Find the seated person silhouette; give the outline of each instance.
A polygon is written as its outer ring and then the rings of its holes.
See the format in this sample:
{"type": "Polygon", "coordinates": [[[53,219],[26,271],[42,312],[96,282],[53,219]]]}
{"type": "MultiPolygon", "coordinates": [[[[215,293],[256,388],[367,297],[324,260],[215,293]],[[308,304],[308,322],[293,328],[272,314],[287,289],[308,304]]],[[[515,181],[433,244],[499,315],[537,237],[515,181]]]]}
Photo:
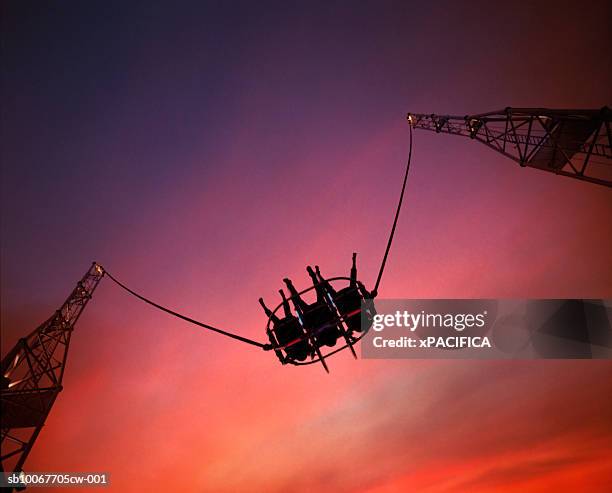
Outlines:
{"type": "Polygon", "coordinates": [[[265,304],[263,298],[259,298],[259,302],[263,308],[267,316],[270,318],[273,325],[272,331],[277,341],[270,341],[274,344],[282,347],[286,345],[283,349],[289,358],[299,361],[303,361],[314,352],[305,335],[299,320],[291,312],[288,301],[285,296],[283,290],[279,291],[283,301],[284,317],[281,319],[274,314],[265,304]]]}
{"type": "Polygon", "coordinates": [[[317,347],[326,346],[333,347],[341,335],[341,329],[338,325],[337,317],[330,307],[325,299],[325,291],[323,287],[316,278],[316,275],[310,266],[307,269],[313,281],[317,295],[317,299],[313,304],[308,304],[300,297],[291,280],[285,277],[284,281],[291,294],[291,298],[297,313],[300,317],[307,332],[313,335],[317,347]]]}
{"type": "MultiPolygon", "coordinates": [[[[364,298],[369,298],[370,296],[363,286],[357,282],[356,253],[353,253],[350,275],[350,285],[338,291],[336,291],[326,279],[322,276],[318,266],[315,266],[316,274],[318,281],[324,288],[332,300],[344,322],[351,332],[362,332],[361,308],[361,304],[364,298]]],[[[363,313],[366,326],[365,328],[369,328],[372,323],[373,314],[368,309],[363,313]]]]}

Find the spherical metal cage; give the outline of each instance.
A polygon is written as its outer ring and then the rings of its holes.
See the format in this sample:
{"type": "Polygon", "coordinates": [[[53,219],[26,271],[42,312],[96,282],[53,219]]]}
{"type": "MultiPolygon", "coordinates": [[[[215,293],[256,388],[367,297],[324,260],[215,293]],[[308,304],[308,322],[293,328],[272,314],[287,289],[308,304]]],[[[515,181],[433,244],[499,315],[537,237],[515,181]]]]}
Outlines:
{"type": "MultiPolygon", "coordinates": [[[[331,323],[318,327],[309,327],[296,311],[296,317],[302,332],[297,338],[280,345],[273,322],[276,317],[276,313],[283,307],[283,302],[279,303],[270,314],[266,326],[266,331],[275,353],[282,364],[290,364],[300,366],[320,362],[326,371],[330,372],[324,359],[348,348],[356,359],[357,357],[354,345],[364,337],[370,329],[375,311],[373,300],[363,284],[359,281],[352,287],[350,277],[334,277],[325,280],[330,284],[349,283],[346,287],[339,290],[335,298],[327,293],[325,300],[328,309],[332,316],[331,323]],[[334,348],[337,342],[326,352],[318,338],[321,332],[333,326],[336,327],[345,344],[334,348]],[[292,348],[299,344],[303,346],[307,344],[311,351],[308,360],[299,360],[290,354],[292,348]],[[349,295],[351,303],[342,303],[343,296],[348,300],[349,295]],[[351,304],[352,311],[347,312],[347,308],[351,304]],[[360,302],[355,306],[358,297],[360,302]]],[[[315,289],[322,283],[314,283],[313,285],[288,298],[289,302],[315,289]]]]}

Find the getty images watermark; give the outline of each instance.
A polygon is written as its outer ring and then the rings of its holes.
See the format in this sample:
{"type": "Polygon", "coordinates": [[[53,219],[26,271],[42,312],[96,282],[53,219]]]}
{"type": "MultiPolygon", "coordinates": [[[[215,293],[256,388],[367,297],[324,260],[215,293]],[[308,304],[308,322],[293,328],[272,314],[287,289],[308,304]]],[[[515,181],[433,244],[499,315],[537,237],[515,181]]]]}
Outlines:
{"type": "Polygon", "coordinates": [[[361,343],[362,358],[416,358],[517,359],[559,358],[570,359],[612,359],[612,300],[499,300],[491,299],[397,300],[376,300],[374,307],[362,311],[362,324],[362,328],[368,330],[361,343]]]}

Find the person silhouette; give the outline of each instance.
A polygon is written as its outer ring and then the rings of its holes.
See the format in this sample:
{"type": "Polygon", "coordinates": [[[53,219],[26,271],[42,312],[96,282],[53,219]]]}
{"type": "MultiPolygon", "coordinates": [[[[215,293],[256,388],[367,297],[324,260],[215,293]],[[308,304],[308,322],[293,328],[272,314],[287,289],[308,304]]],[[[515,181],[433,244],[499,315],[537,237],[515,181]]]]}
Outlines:
{"type": "MultiPolygon", "coordinates": [[[[357,270],[356,261],[357,253],[353,253],[352,260],[352,266],[350,272],[350,282],[349,286],[338,291],[336,291],[326,279],[322,276],[318,264],[315,268],[316,277],[318,282],[328,294],[350,332],[361,332],[362,328],[361,324],[362,302],[365,298],[369,298],[369,294],[361,284],[357,280],[357,270]]],[[[366,327],[369,328],[372,322],[372,314],[368,308],[363,314],[366,327]]]]}
{"type": "Polygon", "coordinates": [[[309,343],[297,317],[292,314],[290,308],[289,303],[282,289],[279,292],[283,301],[284,318],[280,318],[269,309],[265,304],[263,298],[259,298],[259,302],[272,323],[273,327],[272,332],[276,340],[270,342],[281,347],[289,358],[299,361],[305,361],[313,352],[312,347],[309,343]]]}
{"type": "Polygon", "coordinates": [[[291,295],[291,299],[298,315],[301,319],[306,330],[310,333],[314,335],[314,339],[318,347],[325,345],[331,347],[335,345],[341,334],[341,329],[338,325],[335,314],[330,308],[325,299],[324,289],[319,285],[314,272],[310,266],[307,270],[313,281],[317,295],[317,300],[311,304],[306,303],[300,296],[290,279],[287,278],[283,279],[291,295]]]}

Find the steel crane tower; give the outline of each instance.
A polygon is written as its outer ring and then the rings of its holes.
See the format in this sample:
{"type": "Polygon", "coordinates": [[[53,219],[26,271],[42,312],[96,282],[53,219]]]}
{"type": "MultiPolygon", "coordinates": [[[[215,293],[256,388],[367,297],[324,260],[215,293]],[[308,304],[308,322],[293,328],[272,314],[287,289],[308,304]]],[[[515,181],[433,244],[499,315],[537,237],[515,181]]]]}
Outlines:
{"type": "Polygon", "coordinates": [[[0,471],[9,472],[20,472],[27,457],[42,428],[55,400],[62,389],[62,383],[71,336],[76,323],[105,273],[102,267],[94,262],[59,310],[29,335],[19,340],[13,349],[6,354],[1,363],[0,384],[0,413],[1,417],[0,436],[0,471]]]}
{"type": "Polygon", "coordinates": [[[540,108],[514,108],[508,107],[503,110],[464,116],[408,113],[407,117],[410,124],[415,128],[469,137],[474,139],[526,167],[530,167],[606,186],[612,187],[612,111],[607,106],[597,110],[555,110],[540,108]]]}

